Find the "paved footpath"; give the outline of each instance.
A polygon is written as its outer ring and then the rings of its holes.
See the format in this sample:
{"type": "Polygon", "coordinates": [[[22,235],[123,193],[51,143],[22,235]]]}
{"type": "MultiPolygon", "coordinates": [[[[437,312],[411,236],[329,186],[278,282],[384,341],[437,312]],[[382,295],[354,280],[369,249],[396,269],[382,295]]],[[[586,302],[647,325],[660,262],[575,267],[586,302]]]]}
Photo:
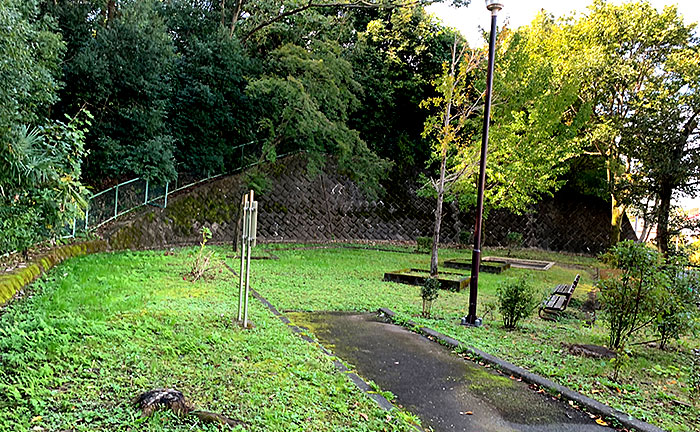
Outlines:
{"type": "Polygon", "coordinates": [[[602,427],[593,422],[587,414],[574,409],[567,404],[532,390],[525,383],[516,381],[453,354],[447,348],[396,325],[382,322],[373,314],[307,313],[289,313],[289,317],[295,324],[309,328],[320,342],[343,360],[354,365],[360,375],[375,382],[384,390],[391,391],[396,397],[396,402],[420,417],[423,425],[433,428],[437,432],[460,431],[471,432],[609,432],[614,429],[602,427]]]}

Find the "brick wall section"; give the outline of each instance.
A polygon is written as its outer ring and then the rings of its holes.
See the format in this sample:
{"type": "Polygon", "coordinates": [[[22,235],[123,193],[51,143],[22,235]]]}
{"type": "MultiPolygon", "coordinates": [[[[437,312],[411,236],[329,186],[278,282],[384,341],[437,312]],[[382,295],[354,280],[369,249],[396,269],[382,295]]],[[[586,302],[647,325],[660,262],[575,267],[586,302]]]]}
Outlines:
{"type": "MultiPolygon", "coordinates": [[[[338,173],[332,166],[320,173],[308,174],[304,155],[294,155],[261,168],[268,178],[269,188],[256,198],[259,202],[258,238],[271,241],[389,240],[410,241],[419,236],[431,236],[435,200],[417,197],[417,184],[391,182],[386,185],[387,193],[377,200],[368,200],[359,188],[345,176],[338,173]]],[[[101,232],[113,248],[148,248],[197,243],[199,237],[198,231],[204,224],[211,229],[215,242],[230,242],[233,238],[241,197],[247,189],[244,175],[239,174],[216,180],[170,198],[167,209],[148,208],[104,227],[101,232]]],[[[602,200],[590,197],[560,194],[533,207],[533,211],[523,215],[515,215],[502,211],[492,211],[485,223],[484,241],[486,245],[497,246],[505,244],[505,238],[509,231],[522,232],[526,246],[562,251],[596,253],[606,248],[610,212],[609,205],[602,200]]],[[[445,204],[441,235],[442,242],[457,243],[461,231],[470,231],[474,223],[473,212],[461,212],[452,204],[445,204]]],[[[633,238],[633,229],[626,220],[624,238],[633,238]]]]}

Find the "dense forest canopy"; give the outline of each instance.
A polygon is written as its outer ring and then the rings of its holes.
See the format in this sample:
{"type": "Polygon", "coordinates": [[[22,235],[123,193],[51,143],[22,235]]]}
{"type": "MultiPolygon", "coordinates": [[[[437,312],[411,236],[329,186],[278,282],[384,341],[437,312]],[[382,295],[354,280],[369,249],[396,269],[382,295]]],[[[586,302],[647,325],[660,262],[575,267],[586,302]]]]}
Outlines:
{"type": "MultiPolygon", "coordinates": [[[[432,0],[0,0],[0,109],[0,252],[22,249],[57,232],[84,209],[88,185],[93,191],[135,176],[162,182],[172,180],[179,171],[203,174],[231,171],[242,163],[237,145],[253,142],[247,157],[272,160],[278,155],[303,149],[313,170],[333,154],[343,172],[364,186],[369,194],[381,193],[380,181],[387,176],[412,178],[437,172],[436,137],[424,130],[439,113],[440,81],[459,35],[423,10],[432,0]]],[[[599,17],[632,12],[597,0],[579,20],[557,20],[544,14],[527,28],[505,31],[499,38],[488,205],[520,211],[566,182],[610,196],[619,182],[605,182],[605,170],[616,164],[585,156],[610,123],[646,147],[662,145],[669,139],[685,143],[670,125],[667,134],[645,135],[662,108],[682,106],[672,117],[687,123],[696,101],[681,83],[692,83],[695,62],[677,60],[698,55],[693,28],[683,26],[675,9],[661,14],[643,2],[631,39],[673,25],[674,54],[665,62],[678,78],[667,81],[653,79],[655,103],[638,102],[640,116],[615,123],[601,110],[611,82],[597,87],[595,76],[606,67],[632,67],[623,60],[606,64],[593,54],[615,49],[617,27],[599,17]],[[586,167],[577,174],[565,176],[571,167],[586,167]]],[[[462,126],[461,144],[446,151],[448,169],[466,172],[450,194],[467,207],[474,201],[474,176],[468,169],[480,138],[478,104],[462,126]]],[[[638,184],[659,190],[687,186],[694,177],[694,160],[680,143],[680,158],[690,167],[662,185],[652,178],[662,172],[654,151],[617,156],[645,161],[638,184]]],[[[478,103],[485,67],[479,65],[463,81],[474,87],[466,93],[478,103]]],[[[451,4],[465,8],[470,1],[452,0],[451,4]]],[[[665,48],[665,40],[643,42],[665,48]]]]}

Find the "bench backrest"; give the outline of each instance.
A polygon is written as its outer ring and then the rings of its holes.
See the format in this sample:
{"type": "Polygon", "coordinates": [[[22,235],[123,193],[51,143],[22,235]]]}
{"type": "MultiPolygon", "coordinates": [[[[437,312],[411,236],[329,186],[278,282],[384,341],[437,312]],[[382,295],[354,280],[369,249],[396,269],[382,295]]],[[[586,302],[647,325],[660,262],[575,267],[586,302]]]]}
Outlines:
{"type": "Polygon", "coordinates": [[[580,274],[577,274],[571,287],[571,291],[573,294],[573,292],[577,286],[579,282],[580,278],[580,274]]]}
{"type": "Polygon", "coordinates": [[[564,309],[567,307],[571,299],[580,279],[580,274],[577,274],[571,286],[566,300],[564,304],[564,309]]]}

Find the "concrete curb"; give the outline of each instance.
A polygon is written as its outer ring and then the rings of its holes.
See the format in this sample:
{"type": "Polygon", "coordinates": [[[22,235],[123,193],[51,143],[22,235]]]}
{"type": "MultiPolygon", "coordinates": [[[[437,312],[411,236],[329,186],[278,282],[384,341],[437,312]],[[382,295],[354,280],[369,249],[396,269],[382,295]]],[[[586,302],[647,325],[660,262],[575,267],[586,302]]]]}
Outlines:
{"type": "MultiPolygon", "coordinates": [[[[380,394],[372,393],[372,389],[368,383],[361,377],[352,371],[340,361],[336,359],[332,359],[336,369],[343,373],[364,393],[369,397],[382,409],[388,412],[398,408],[380,394]]],[[[303,329],[295,325],[272,304],[255,290],[250,287],[250,293],[293,331],[299,335],[302,339],[316,346],[326,355],[330,357],[335,357],[333,353],[329,351],[318,342],[306,334],[303,329]]],[[[417,432],[425,432],[425,430],[417,425],[412,425],[417,432]]]]}
{"type": "Polygon", "coordinates": [[[477,349],[427,327],[422,327],[410,320],[402,323],[396,322],[396,313],[387,308],[380,308],[377,313],[397,324],[407,327],[424,335],[435,339],[441,343],[454,349],[458,348],[473,358],[477,358],[489,364],[506,373],[519,378],[528,383],[533,384],[557,394],[563,399],[572,401],[581,406],[591,413],[606,418],[613,419],[624,427],[636,430],[640,432],[666,432],[658,427],[642,421],[566,387],[514,365],[499,358],[477,349]]]}

